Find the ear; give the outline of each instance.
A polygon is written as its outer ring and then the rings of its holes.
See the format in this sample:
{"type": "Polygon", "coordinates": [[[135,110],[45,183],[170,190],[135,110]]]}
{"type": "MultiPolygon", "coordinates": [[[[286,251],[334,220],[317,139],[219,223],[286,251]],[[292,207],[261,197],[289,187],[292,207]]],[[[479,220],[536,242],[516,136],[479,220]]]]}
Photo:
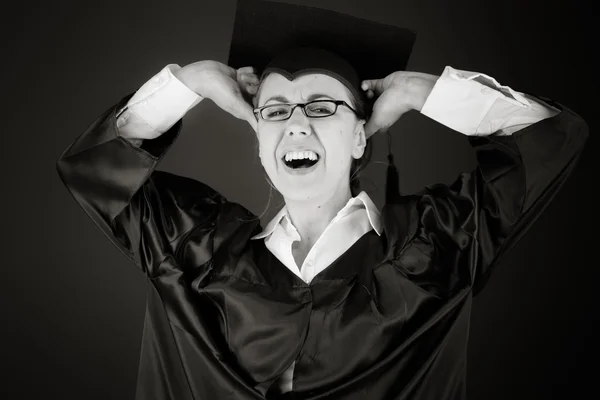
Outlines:
{"type": "Polygon", "coordinates": [[[354,143],[352,153],[353,158],[360,159],[363,155],[365,150],[366,144],[365,120],[359,120],[356,126],[354,133],[354,143]]]}

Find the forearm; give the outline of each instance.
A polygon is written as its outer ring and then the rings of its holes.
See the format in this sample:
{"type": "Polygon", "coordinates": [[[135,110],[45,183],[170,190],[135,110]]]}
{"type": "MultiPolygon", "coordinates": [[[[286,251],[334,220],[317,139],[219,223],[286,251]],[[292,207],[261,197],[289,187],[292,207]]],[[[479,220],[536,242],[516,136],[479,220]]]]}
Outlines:
{"type": "Polygon", "coordinates": [[[125,104],[128,98],[126,96],[120,103],[110,108],[101,115],[66,149],[57,162],[57,170],[64,183],[76,200],[88,211],[100,215],[107,223],[124,209],[133,196],[150,176],[153,170],[179,133],[180,125],[176,124],[167,132],[156,139],[146,140],[140,148],[135,147],[118,132],[116,120],[117,110],[125,104]]]}
{"type": "Polygon", "coordinates": [[[197,181],[154,170],[181,130],[181,122],[177,123],[166,132],[155,139],[145,140],[140,148],[132,146],[131,142],[119,135],[116,125],[117,111],[127,103],[127,96],[118,104],[107,110],[78,137],[61,156],[57,163],[58,174],[73,197],[98,228],[131,260],[146,274],[154,277],[161,260],[173,256],[181,238],[185,237],[185,233],[202,223],[210,224],[214,219],[221,203],[225,201],[217,192],[197,181]]]}
{"type": "Polygon", "coordinates": [[[187,111],[200,101],[200,97],[175,78],[173,72],[180,68],[171,63],[140,87],[135,94],[126,96],[93,122],[86,131],[81,134],[61,156],[57,165],[59,174],[77,201],[87,210],[92,210],[108,222],[124,209],[134,194],[149,177],[156,165],[179,133],[180,127],[177,123],[187,111]]]}
{"type": "Polygon", "coordinates": [[[482,74],[460,71],[447,67],[432,87],[434,76],[420,75],[414,76],[412,89],[415,94],[413,107],[434,120],[469,137],[469,141],[476,151],[478,166],[470,177],[482,177],[486,187],[493,187],[491,199],[498,195],[507,205],[503,208],[513,210],[506,213],[516,216],[521,212],[526,212],[532,207],[542,210],[573,168],[587,140],[588,128],[584,120],[566,107],[549,99],[539,99],[532,95],[526,95],[501,85],[492,78],[482,74]],[[515,203],[524,208],[515,209],[515,203]]]}
{"type": "Polygon", "coordinates": [[[447,66],[442,75],[434,81],[435,76],[420,74],[413,77],[414,108],[440,123],[469,137],[472,144],[477,150],[478,167],[488,183],[503,175],[499,172],[498,164],[501,157],[516,157],[521,160],[527,177],[526,182],[527,203],[532,205],[546,188],[572,166],[574,161],[582,150],[588,134],[587,125],[579,116],[567,108],[549,99],[543,100],[531,95],[526,95],[501,85],[494,79],[484,74],[457,70],[447,66]],[[493,147],[497,145],[507,153],[500,155],[501,151],[488,151],[488,147],[493,147]],[[510,135],[514,138],[502,138],[510,135]],[[514,146],[514,152],[509,149],[514,146]]]}

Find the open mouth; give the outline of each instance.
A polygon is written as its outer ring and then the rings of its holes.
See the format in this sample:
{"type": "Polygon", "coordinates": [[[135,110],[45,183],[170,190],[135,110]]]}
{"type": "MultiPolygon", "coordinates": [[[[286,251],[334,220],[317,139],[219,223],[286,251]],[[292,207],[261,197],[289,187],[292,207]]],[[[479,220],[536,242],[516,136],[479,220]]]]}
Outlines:
{"type": "Polygon", "coordinates": [[[294,151],[286,153],[282,160],[286,166],[292,169],[310,168],[317,164],[320,158],[319,155],[312,151],[294,151]]]}

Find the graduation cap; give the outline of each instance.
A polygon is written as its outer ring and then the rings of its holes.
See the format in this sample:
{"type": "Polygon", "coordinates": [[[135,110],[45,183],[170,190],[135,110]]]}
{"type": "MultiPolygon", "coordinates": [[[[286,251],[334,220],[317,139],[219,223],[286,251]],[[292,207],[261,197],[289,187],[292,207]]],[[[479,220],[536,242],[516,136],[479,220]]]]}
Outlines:
{"type": "MultiPolygon", "coordinates": [[[[292,79],[305,73],[324,73],[334,77],[347,86],[350,91],[367,106],[367,114],[372,104],[360,87],[362,80],[383,78],[395,71],[405,70],[416,36],[414,32],[407,29],[380,23],[320,8],[261,0],[238,0],[229,55],[228,65],[235,69],[251,65],[260,77],[273,71],[292,79]]],[[[386,201],[390,203],[398,199],[398,174],[394,164],[390,146],[388,158],[389,163],[386,184],[386,201]]]]}

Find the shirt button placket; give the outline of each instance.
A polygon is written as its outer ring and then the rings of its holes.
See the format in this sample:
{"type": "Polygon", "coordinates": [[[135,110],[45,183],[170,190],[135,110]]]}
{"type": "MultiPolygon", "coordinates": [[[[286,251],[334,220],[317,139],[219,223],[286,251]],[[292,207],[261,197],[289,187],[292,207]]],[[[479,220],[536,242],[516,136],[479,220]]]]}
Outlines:
{"type": "Polygon", "coordinates": [[[307,281],[311,282],[314,277],[314,264],[313,260],[310,260],[310,259],[305,262],[306,274],[305,276],[307,280],[307,281]]]}

